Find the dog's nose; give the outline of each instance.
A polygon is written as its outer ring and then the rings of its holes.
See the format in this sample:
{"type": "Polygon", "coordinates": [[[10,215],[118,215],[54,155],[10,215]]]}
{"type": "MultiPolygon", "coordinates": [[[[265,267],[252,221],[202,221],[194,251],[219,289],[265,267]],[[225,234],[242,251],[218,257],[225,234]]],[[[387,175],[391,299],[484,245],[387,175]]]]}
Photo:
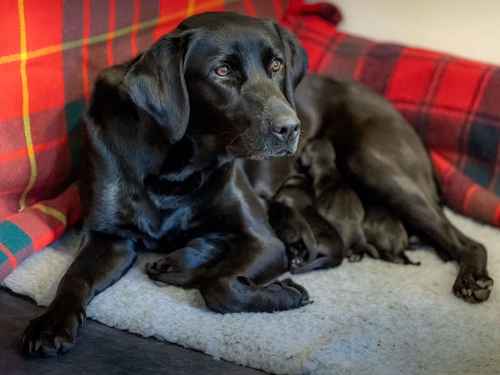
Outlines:
{"type": "Polygon", "coordinates": [[[277,120],[277,121],[273,123],[271,130],[274,135],[275,136],[282,141],[290,141],[294,139],[298,136],[300,127],[300,121],[295,117],[287,116],[277,120]]]}

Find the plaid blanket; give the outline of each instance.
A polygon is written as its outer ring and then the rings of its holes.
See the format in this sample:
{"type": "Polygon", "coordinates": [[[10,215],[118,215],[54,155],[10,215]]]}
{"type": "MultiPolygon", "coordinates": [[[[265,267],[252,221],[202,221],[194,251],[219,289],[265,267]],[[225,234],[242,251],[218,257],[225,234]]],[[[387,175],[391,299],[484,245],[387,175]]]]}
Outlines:
{"type": "Polygon", "coordinates": [[[1,0],[0,12],[3,16],[0,33],[7,36],[0,45],[0,138],[0,281],[29,255],[44,248],[80,219],[79,194],[74,181],[78,171],[80,143],[79,120],[97,73],[105,67],[129,59],[191,14],[222,9],[279,19],[296,32],[309,54],[311,70],[340,78],[352,78],[360,80],[391,100],[416,128],[431,151],[433,161],[444,188],[446,202],[459,211],[486,222],[500,226],[500,185],[498,155],[498,139],[500,123],[500,107],[493,104],[500,99],[500,71],[494,67],[437,53],[374,42],[339,32],[335,27],[342,17],[337,9],[329,4],[304,4],[302,0],[57,0],[42,3],[37,0],[1,0]]]}
{"type": "Polygon", "coordinates": [[[293,1],[283,21],[295,32],[308,52],[311,71],[342,79],[354,79],[362,82],[390,100],[415,128],[430,152],[432,161],[441,184],[445,203],[462,214],[496,226],[500,226],[500,84],[500,68],[492,65],[467,60],[446,54],[388,43],[380,43],[338,31],[331,25],[340,22],[342,16],[335,7],[327,4],[304,5],[293,1]]]}

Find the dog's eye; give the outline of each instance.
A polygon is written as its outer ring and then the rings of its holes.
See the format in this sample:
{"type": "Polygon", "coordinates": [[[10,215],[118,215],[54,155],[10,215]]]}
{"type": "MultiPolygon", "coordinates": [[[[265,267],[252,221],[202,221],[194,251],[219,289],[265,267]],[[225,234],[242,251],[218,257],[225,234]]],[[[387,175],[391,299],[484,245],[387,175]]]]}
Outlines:
{"type": "Polygon", "coordinates": [[[215,73],[219,76],[221,77],[225,77],[231,73],[231,70],[229,66],[227,65],[221,65],[215,69],[215,73]]]}
{"type": "Polygon", "coordinates": [[[282,68],[283,65],[280,59],[275,58],[271,61],[270,66],[270,70],[274,73],[275,73],[279,72],[282,68]]]}

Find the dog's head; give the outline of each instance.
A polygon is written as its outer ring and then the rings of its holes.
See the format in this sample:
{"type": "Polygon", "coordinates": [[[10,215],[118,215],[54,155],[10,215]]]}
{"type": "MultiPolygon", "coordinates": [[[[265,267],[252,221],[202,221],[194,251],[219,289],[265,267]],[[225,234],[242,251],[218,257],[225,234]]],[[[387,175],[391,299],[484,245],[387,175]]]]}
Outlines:
{"type": "Polygon", "coordinates": [[[213,137],[217,146],[215,151],[237,157],[264,158],[295,153],[300,135],[300,123],[294,108],[294,90],[305,73],[307,61],[305,53],[291,33],[273,22],[231,13],[206,13],[185,19],[174,32],[165,36],[133,62],[125,76],[123,86],[134,103],[151,116],[164,130],[171,143],[176,143],[187,131],[194,137],[207,135],[213,137]]]}

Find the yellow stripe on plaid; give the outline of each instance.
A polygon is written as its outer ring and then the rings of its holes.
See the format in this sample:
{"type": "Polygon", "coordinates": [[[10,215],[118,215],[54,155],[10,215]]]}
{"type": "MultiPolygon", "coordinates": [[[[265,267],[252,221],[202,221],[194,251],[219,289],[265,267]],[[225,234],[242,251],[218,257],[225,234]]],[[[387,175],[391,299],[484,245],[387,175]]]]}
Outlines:
{"type": "Polygon", "coordinates": [[[38,203],[34,205],[33,204],[32,208],[37,209],[43,213],[54,218],[59,221],[65,226],[67,225],[67,219],[65,214],[58,210],[52,207],[50,207],[40,203],[38,203]]]}
{"type": "MultiPolygon", "coordinates": [[[[136,25],[120,28],[115,31],[108,32],[90,37],[46,47],[31,51],[24,51],[24,60],[28,60],[49,55],[63,51],[81,47],[85,44],[90,45],[106,42],[108,38],[115,38],[127,35],[134,31],[149,29],[176,19],[181,19],[186,15],[186,11],[179,11],[161,17],[157,17],[140,23],[136,25]]],[[[200,12],[207,11],[224,4],[224,0],[215,0],[196,5],[194,0],[190,0],[188,7],[188,12],[194,13],[194,11],[200,12]]],[[[4,64],[23,60],[23,52],[20,53],[8,55],[0,57],[0,64],[4,64]]]]}
{"type": "Polygon", "coordinates": [[[186,17],[189,17],[194,14],[196,7],[196,0],[189,0],[188,3],[186,13],[186,17]]]}
{"type": "Polygon", "coordinates": [[[37,177],[37,164],[34,149],[31,131],[30,113],[29,106],[29,91],[26,65],[27,61],[27,49],[26,32],[25,15],[24,0],[18,0],[19,25],[20,31],[19,38],[20,36],[20,70],[22,89],[22,110],[23,126],[28,158],[30,166],[30,174],[28,183],[25,189],[22,193],[19,202],[19,210],[21,211],[25,209],[27,195],[34,185],[37,177]]]}
{"type": "MultiPolygon", "coordinates": [[[[20,48],[21,53],[20,70],[22,89],[22,107],[23,127],[30,167],[30,175],[28,183],[20,198],[19,205],[20,212],[26,208],[26,201],[27,195],[34,185],[38,174],[37,164],[31,130],[29,99],[30,98],[26,65],[27,63],[27,47],[26,26],[24,0],[18,0],[20,48]]],[[[56,209],[40,204],[35,205],[37,209],[61,222],[66,226],[67,220],[65,215],[56,209]]]]}

